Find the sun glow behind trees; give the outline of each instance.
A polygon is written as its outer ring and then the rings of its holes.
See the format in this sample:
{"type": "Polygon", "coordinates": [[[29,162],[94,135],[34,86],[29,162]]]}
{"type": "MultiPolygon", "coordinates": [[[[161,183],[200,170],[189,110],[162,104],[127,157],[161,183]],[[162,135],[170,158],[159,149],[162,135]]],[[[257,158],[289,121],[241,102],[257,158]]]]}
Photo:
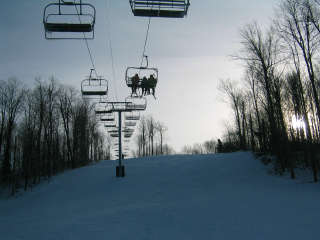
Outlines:
{"type": "Polygon", "coordinates": [[[233,58],[245,64],[245,72],[242,86],[236,88],[233,80],[222,80],[223,92],[228,99],[234,113],[234,127],[226,133],[222,140],[223,143],[233,145],[233,149],[251,150],[261,152],[269,152],[277,156],[276,165],[280,166],[278,171],[282,174],[289,169],[292,178],[295,178],[295,169],[303,162],[312,169],[314,181],[318,181],[318,175],[320,163],[318,158],[320,139],[320,130],[319,73],[319,46],[320,32],[320,2],[316,0],[282,0],[278,7],[271,26],[260,25],[256,22],[245,25],[240,32],[242,46],[238,53],[233,58]],[[305,157],[301,159],[294,159],[298,151],[303,152],[305,157]]]}
{"type": "Polygon", "coordinates": [[[306,125],[303,119],[300,118],[296,116],[292,116],[291,123],[291,127],[296,130],[297,130],[303,129],[305,132],[306,126],[306,125]]]}

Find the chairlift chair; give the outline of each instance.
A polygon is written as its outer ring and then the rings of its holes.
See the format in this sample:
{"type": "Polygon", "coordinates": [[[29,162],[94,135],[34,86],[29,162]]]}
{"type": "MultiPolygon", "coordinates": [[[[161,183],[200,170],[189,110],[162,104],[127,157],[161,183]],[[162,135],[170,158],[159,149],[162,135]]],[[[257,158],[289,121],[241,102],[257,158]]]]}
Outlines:
{"type": "Polygon", "coordinates": [[[133,133],[134,131],[134,129],[128,128],[124,128],[122,131],[122,132],[127,133],[133,133]]]}
{"type": "Polygon", "coordinates": [[[108,81],[105,79],[101,77],[94,77],[93,74],[94,69],[91,69],[89,77],[85,79],[81,82],[81,92],[83,97],[92,98],[100,98],[107,95],[108,91],[108,81]]]}
{"type": "Polygon", "coordinates": [[[96,116],[97,115],[107,114],[112,112],[112,110],[104,109],[96,109],[95,112],[96,116]]]}
{"type": "Polygon", "coordinates": [[[118,129],[111,129],[107,130],[107,133],[110,133],[108,134],[113,133],[119,133],[118,129]]]}
{"type": "Polygon", "coordinates": [[[95,114],[100,116],[100,118],[104,116],[107,116],[113,113],[113,110],[111,105],[110,105],[106,102],[96,102],[94,108],[95,106],[95,114]]]}
{"type": "Polygon", "coordinates": [[[121,131],[125,134],[129,134],[133,135],[134,131],[129,131],[125,130],[127,131],[121,131]]]}
{"type": "Polygon", "coordinates": [[[125,116],[125,120],[128,121],[135,121],[140,120],[140,112],[138,111],[133,111],[129,114],[126,114],[125,116]]]}
{"type": "Polygon", "coordinates": [[[190,1],[188,0],[129,0],[132,12],[133,12],[134,16],[147,17],[154,17],[175,18],[182,18],[187,14],[190,3],[190,1]]]}
{"type": "Polygon", "coordinates": [[[134,121],[125,121],[125,127],[135,127],[136,126],[136,122],[134,121]]]}
{"type": "Polygon", "coordinates": [[[119,131],[115,129],[116,130],[108,130],[108,133],[118,133],[119,131]]]}
{"type": "Polygon", "coordinates": [[[113,114],[109,115],[111,114],[106,114],[108,115],[103,115],[100,117],[100,121],[103,122],[114,122],[115,120],[115,118],[113,114]]]}
{"type": "Polygon", "coordinates": [[[125,79],[127,86],[131,88],[131,97],[141,97],[145,95],[143,91],[144,87],[144,84],[151,82],[148,82],[150,77],[151,75],[155,80],[155,87],[156,87],[158,80],[158,69],[153,67],[148,67],[148,56],[144,55],[142,59],[145,59],[145,64],[144,66],[136,67],[127,67],[125,74],[125,79]],[[134,81],[136,73],[138,76],[139,80],[136,82],[134,81]],[[146,77],[148,81],[144,83],[143,78],[146,77]]]}
{"type": "Polygon", "coordinates": [[[125,117],[127,121],[128,120],[136,120],[134,121],[139,120],[140,120],[140,116],[138,115],[130,115],[132,116],[127,116],[125,117]]]}
{"type": "Polygon", "coordinates": [[[104,126],[107,128],[115,128],[118,126],[115,124],[105,124],[104,126]]]}
{"type": "Polygon", "coordinates": [[[43,21],[46,39],[94,39],[94,28],[96,16],[96,11],[93,5],[86,3],[82,3],[82,0],[69,2],[63,0],[59,0],[58,2],[48,4],[44,9],[43,16],[43,21]]]}
{"type": "Polygon", "coordinates": [[[125,133],[124,136],[125,138],[129,138],[134,134],[132,133],[125,133]]]}
{"type": "Polygon", "coordinates": [[[147,99],[145,97],[141,98],[126,97],[125,102],[127,102],[126,107],[126,109],[131,110],[138,111],[142,111],[146,110],[147,104],[147,99]]]}

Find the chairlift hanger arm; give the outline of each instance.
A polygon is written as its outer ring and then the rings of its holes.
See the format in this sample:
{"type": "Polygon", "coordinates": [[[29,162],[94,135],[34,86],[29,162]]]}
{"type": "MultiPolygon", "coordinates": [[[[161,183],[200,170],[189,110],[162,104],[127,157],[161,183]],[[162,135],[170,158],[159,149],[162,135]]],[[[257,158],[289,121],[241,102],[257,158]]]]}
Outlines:
{"type": "MultiPolygon", "coordinates": [[[[146,66],[145,64],[144,68],[148,68],[148,56],[144,54],[143,55],[143,59],[146,59],[146,66]]],[[[141,67],[142,67],[142,66],[141,65],[141,67]]]]}

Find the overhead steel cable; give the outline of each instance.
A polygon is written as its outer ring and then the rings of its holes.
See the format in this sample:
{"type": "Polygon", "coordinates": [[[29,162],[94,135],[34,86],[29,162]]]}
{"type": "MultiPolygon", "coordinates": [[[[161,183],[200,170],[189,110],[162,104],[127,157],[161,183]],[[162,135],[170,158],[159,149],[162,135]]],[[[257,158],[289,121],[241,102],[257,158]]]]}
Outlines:
{"type": "Polygon", "coordinates": [[[86,45],[89,55],[92,66],[92,68],[93,68],[97,78],[98,78],[98,76],[94,62],[93,56],[90,49],[87,39],[85,37],[85,33],[82,34],[84,34],[84,38],[86,45]]]}
{"type": "Polygon", "coordinates": [[[112,81],[115,93],[116,102],[117,100],[118,102],[118,97],[116,81],[115,66],[114,62],[113,49],[112,45],[111,32],[109,30],[108,8],[108,0],[106,0],[105,4],[106,8],[106,22],[107,28],[106,26],[107,32],[107,36],[109,44],[108,45],[110,51],[110,55],[112,67],[112,73],[113,81],[112,81]]]}
{"type": "MultiPolygon", "coordinates": [[[[94,59],[89,46],[88,41],[84,32],[82,32],[84,37],[83,38],[83,39],[85,42],[89,55],[93,71],[94,71],[97,78],[98,78],[98,76],[96,68],[94,63],[94,59]]],[[[82,24],[79,12],[77,7],[75,4],[75,8],[77,12],[78,17],[80,24],[82,24]]],[[[74,3],[76,3],[76,0],[74,0],[74,3]]]]}

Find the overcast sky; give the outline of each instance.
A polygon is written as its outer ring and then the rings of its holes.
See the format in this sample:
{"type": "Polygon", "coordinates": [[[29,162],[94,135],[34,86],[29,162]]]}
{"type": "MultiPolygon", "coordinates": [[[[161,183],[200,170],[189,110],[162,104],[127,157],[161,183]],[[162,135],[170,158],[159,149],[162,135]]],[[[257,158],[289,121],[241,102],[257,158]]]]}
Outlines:
{"type": "MultiPolygon", "coordinates": [[[[222,100],[217,87],[219,80],[228,78],[238,80],[243,76],[243,68],[241,63],[233,61],[229,56],[240,50],[239,30],[246,24],[255,21],[266,27],[270,24],[274,9],[281,0],[191,0],[188,16],[183,19],[152,18],[146,52],[149,57],[149,65],[159,68],[159,78],[157,90],[157,101],[149,96],[146,115],[152,114],[156,120],[163,122],[168,127],[167,142],[179,152],[185,144],[201,143],[212,138],[216,139],[220,137],[225,129],[225,123],[232,123],[233,117],[229,108],[222,100]]],[[[0,79],[6,79],[10,77],[16,77],[27,85],[32,86],[36,77],[47,79],[53,75],[61,82],[80,89],[81,81],[89,74],[91,63],[85,42],[81,40],[59,40],[53,41],[45,40],[42,20],[43,10],[46,4],[56,1],[40,0],[10,0],[1,3],[0,26],[0,79]]],[[[97,11],[97,16],[95,30],[95,39],[88,42],[93,55],[94,61],[98,74],[106,77],[109,81],[109,99],[122,101],[130,94],[130,90],[126,87],[124,75],[127,67],[140,65],[146,31],[149,18],[134,17],[131,12],[128,0],[87,0],[87,2],[93,4],[97,11]],[[110,46],[111,42],[115,71],[113,75],[110,46]]]]}

